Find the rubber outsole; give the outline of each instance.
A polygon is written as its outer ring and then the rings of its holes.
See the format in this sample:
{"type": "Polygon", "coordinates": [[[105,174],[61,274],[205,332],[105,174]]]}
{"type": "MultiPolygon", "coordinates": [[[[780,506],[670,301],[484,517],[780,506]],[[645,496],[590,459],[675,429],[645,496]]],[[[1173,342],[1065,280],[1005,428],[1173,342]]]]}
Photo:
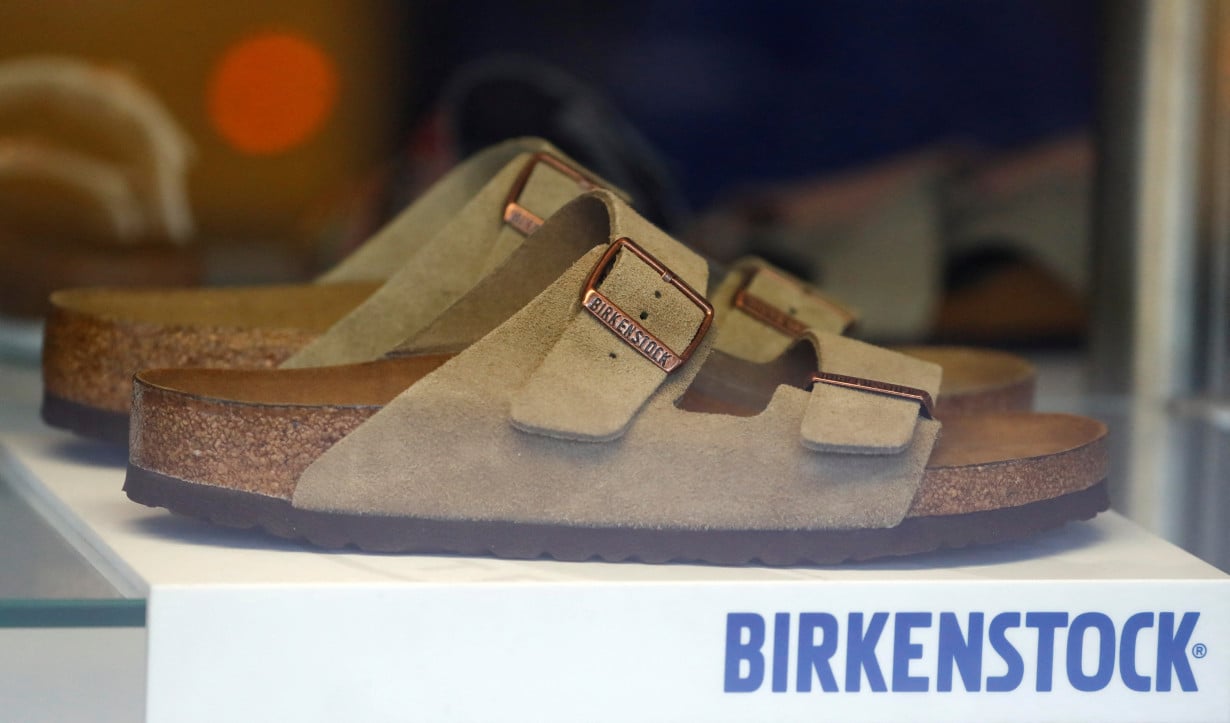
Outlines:
{"type": "Polygon", "coordinates": [[[896,527],[887,529],[750,531],[744,530],[671,530],[625,527],[584,527],[492,521],[422,519],[318,512],[294,508],[284,499],[185,481],[129,464],[124,489],[132,501],[231,527],[262,529],[275,536],[331,549],[351,546],[369,552],[455,553],[521,559],[545,557],[568,561],[587,560],[661,562],[698,562],[727,565],[756,563],[771,565],[830,564],[1016,540],[1072,521],[1089,519],[1110,506],[1105,479],[1079,492],[1022,506],[956,515],[908,518],[896,527]]]}
{"type": "Polygon", "coordinates": [[[119,445],[127,446],[129,441],[129,414],[98,408],[67,400],[45,391],[41,408],[41,416],[44,422],[50,426],[70,431],[79,435],[119,445]]]}

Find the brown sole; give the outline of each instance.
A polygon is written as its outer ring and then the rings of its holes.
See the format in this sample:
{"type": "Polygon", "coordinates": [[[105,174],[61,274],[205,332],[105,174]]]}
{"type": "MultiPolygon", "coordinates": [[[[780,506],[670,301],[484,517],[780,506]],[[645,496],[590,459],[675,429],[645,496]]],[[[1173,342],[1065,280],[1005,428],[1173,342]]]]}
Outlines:
{"type": "Polygon", "coordinates": [[[127,446],[129,439],[129,414],[86,405],[61,398],[45,390],[41,408],[41,416],[44,422],[50,426],[70,431],[79,435],[118,445],[127,446]]]}
{"type": "Polygon", "coordinates": [[[963,514],[910,517],[894,528],[846,530],[673,530],[621,527],[580,527],[488,521],[465,521],[328,513],[297,509],[284,499],[185,481],[129,464],[124,489],[130,500],[234,528],[259,528],[275,536],[331,549],[354,547],[364,551],[390,553],[452,553],[516,559],[550,558],[567,561],[695,562],[730,565],[754,563],[776,566],[838,563],[1017,540],[1077,520],[1087,520],[1110,507],[1105,479],[1077,492],[1024,505],[963,514]]]}

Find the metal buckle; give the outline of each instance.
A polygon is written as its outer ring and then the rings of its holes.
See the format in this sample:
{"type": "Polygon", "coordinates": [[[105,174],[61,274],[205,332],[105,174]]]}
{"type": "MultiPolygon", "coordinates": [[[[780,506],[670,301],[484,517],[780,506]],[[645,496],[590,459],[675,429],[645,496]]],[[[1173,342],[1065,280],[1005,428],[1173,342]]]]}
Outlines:
{"type": "Polygon", "coordinates": [[[713,321],[713,307],[699,294],[654,257],[625,236],[610,245],[587,279],[582,293],[582,305],[619,338],[663,370],[669,373],[688,360],[702,341],[713,321]],[[705,314],[689,345],[681,352],[674,351],[595,288],[613,263],[619,252],[625,249],[633,254],[661,276],[662,281],[670,284],[681,292],[705,314]]]}
{"type": "Polygon", "coordinates": [[[802,294],[832,309],[849,324],[854,317],[838,306],[813,293],[801,281],[768,267],[756,267],[747,277],[735,293],[733,300],[733,306],[774,329],[790,337],[800,336],[809,328],[807,324],[794,317],[789,310],[783,310],[762,298],[751,293],[749,289],[754,279],[761,273],[780,279],[802,294]]]}
{"type": "Polygon", "coordinates": [[[934,419],[934,405],[931,395],[925,390],[906,386],[833,373],[815,372],[810,379],[810,384],[822,383],[865,391],[914,401],[920,404],[922,415],[929,419],[934,419]]]}
{"type": "Polygon", "coordinates": [[[543,219],[520,204],[519,199],[524,190],[535,167],[540,163],[544,163],[560,173],[575,181],[584,191],[592,190],[601,187],[596,182],[558,158],[546,152],[537,152],[531,157],[514,182],[507,197],[503,213],[503,220],[527,236],[537,230],[543,223],[543,219]]]}

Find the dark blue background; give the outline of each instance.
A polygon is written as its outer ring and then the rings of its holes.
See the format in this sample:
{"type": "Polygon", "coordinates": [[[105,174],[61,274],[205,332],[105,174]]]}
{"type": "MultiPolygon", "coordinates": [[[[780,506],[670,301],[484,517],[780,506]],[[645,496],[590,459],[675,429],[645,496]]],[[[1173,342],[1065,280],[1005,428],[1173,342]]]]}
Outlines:
{"type": "Polygon", "coordinates": [[[939,141],[965,141],[993,147],[1016,147],[1092,124],[1098,9],[1094,2],[1063,0],[847,0],[824,2],[703,2],[699,0],[633,0],[621,2],[499,2],[459,0],[430,5],[421,22],[419,66],[427,71],[419,102],[426,108],[451,71],[470,60],[494,53],[517,52],[550,62],[602,90],[665,155],[693,206],[703,206],[722,190],[759,180],[795,178],[846,168],[939,141]]]}

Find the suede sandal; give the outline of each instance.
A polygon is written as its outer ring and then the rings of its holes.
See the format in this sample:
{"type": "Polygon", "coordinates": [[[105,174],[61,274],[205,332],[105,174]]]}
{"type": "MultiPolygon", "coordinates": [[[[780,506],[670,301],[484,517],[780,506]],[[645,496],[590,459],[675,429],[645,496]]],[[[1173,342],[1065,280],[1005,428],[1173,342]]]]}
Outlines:
{"type": "MultiPolygon", "coordinates": [[[[258,368],[309,366],[373,360],[418,329],[490,269],[564,201],[601,182],[541,139],[520,139],[492,147],[468,160],[338,267],[313,284],[233,288],[77,289],[55,293],[45,335],[43,417],[49,424],[117,443],[127,442],[131,375],[144,368],[187,366],[258,368]]],[[[763,262],[748,260],[735,265],[717,296],[719,314],[732,307],[740,311],[719,341],[719,349],[749,359],[767,358],[780,352],[805,327],[842,331],[853,317],[850,312],[763,262]]],[[[949,369],[936,414],[1030,408],[1033,394],[1033,370],[1023,359],[1001,353],[972,349],[925,347],[910,351],[949,369]]]]}
{"type": "MultiPolygon", "coordinates": [[[[749,361],[766,362],[778,356],[797,338],[808,330],[845,334],[858,319],[856,312],[808,284],[755,257],[747,257],[734,263],[724,278],[711,295],[716,312],[727,317],[716,346],[719,350],[749,361]]],[[[894,347],[897,351],[940,365],[945,372],[935,411],[938,417],[995,411],[1026,411],[1033,407],[1037,374],[1032,364],[1017,355],[992,350],[957,346],[915,345],[894,347]]]]}
{"type": "Polygon", "coordinates": [[[603,184],[543,140],[519,139],[495,145],[464,162],[345,260],[311,284],[226,288],[103,288],[66,290],[55,293],[43,340],[44,421],[84,435],[121,443],[127,441],[132,374],[144,368],[174,366],[243,367],[263,368],[358,361],[376,358],[428,322],[499,262],[556,209],[584,191],[603,184]]]}
{"type": "Polygon", "coordinates": [[[769,363],[748,362],[715,349],[724,320],[698,290],[708,288],[708,264],[605,193],[596,191],[565,206],[491,273],[412,340],[415,351],[361,364],[277,370],[166,369],[141,372],[134,381],[133,428],[125,490],[132,500],[236,527],[260,527],[276,535],[330,547],[353,545],[363,550],[492,554],[503,557],[788,564],[844,561],[1010,539],[1093,515],[1106,507],[1104,425],[1088,418],[1057,414],[994,413],[941,422],[931,417],[942,371],[932,363],[823,331],[806,331],[769,363]]]}

